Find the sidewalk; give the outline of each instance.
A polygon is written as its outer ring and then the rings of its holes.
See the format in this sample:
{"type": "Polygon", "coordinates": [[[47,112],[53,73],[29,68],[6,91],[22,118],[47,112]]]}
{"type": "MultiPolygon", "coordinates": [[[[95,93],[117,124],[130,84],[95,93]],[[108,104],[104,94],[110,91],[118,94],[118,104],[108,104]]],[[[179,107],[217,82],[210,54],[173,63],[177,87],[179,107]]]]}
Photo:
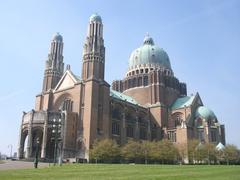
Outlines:
{"type": "MultiPolygon", "coordinates": [[[[18,161],[6,160],[4,163],[0,164],[0,171],[4,170],[19,169],[29,169],[34,168],[34,163],[32,162],[18,161]]],[[[40,168],[49,166],[49,163],[38,163],[38,167],[40,168]]]]}

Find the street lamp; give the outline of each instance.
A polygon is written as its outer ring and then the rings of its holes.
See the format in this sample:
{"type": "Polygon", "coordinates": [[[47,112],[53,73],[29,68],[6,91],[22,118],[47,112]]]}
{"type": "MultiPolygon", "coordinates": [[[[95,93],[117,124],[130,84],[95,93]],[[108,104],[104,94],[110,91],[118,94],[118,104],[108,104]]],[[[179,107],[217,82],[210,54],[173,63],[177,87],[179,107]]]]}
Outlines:
{"type": "Polygon", "coordinates": [[[55,119],[54,117],[53,121],[52,132],[54,136],[54,167],[56,164],[57,158],[58,156],[58,164],[61,165],[62,163],[62,134],[63,123],[61,118],[55,119]]]}
{"type": "Polygon", "coordinates": [[[37,168],[38,166],[38,161],[39,147],[39,138],[37,138],[37,143],[36,141],[37,146],[36,147],[36,151],[34,163],[34,167],[37,168]]]}

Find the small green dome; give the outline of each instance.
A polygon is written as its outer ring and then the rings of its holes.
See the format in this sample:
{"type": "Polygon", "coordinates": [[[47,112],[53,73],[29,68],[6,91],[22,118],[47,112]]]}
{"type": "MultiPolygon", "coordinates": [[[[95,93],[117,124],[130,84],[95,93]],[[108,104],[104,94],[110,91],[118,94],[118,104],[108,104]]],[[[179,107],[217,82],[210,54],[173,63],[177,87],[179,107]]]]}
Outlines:
{"type": "Polygon", "coordinates": [[[170,61],[167,53],[161,48],[155,45],[153,39],[147,35],[144,39],[143,44],[142,46],[134,50],[131,54],[129,60],[129,69],[132,69],[140,65],[149,64],[158,65],[168,69],[171,69],[170,61]]]}
{"type": "Polygon", "coordinates": [[[63,37],[57,32],[53,37],[53,41],[58,41],[62,42],[63,41],[63,37]]]}
{"type": "Polygon", "coordinates": [[[100,16],[96,13],[95,13],[90,16],[90,20],[88,21],[93,22],[98,22],[102,23],[102,21],[101,16],[100,16]]]}
{"type": "Polygon", "coordinates": [[[201,106],[197,108],[196,112],[195,116],[196,114],[196,117],[201,117],[205,119],[216,119],[216,117],[213,111],[208,108],[204,106],[201,106]]]}

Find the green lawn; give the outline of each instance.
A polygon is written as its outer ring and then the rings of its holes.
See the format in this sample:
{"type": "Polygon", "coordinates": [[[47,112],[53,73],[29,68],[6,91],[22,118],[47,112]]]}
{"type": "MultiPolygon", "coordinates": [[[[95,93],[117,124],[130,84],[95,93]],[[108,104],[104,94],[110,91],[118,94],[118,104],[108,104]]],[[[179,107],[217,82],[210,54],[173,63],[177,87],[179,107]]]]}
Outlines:
{"type": "Polygon", "coordinates": [[[43,180],[48,179],[85,179],[83,180],[92,179],[102,180],[113,179],[134,179],[138,180],[153,179],[175,180],[177,179],[184,180],[188,180],[192,179],[197,180],[227,180],[229,179],[240,180],[240,166],[209,166],[205,165],[193,166],[187,165],[183,166],[177,165],[123,165],[85,164],[71,164],[69,165],[65,165],[61,167],[51,167],[36,169],[16,170],[0,171],[0,179],[39,179],[43,180]]]}

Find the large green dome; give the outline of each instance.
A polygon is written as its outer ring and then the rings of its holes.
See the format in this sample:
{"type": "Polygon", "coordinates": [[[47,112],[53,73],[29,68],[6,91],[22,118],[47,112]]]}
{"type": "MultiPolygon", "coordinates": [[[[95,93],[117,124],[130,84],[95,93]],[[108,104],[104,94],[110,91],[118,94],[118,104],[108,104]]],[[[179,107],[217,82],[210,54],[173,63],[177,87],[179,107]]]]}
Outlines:
{"type": "Polygon", "coordinates": [[[129,61],[129,69],[133,69],[140,65],[144,65],[146,64],[150,65],[155,65],[169,69],[171,69],[170,61],[167,53],[161,48],[155,45],[154,46],[154,42],[152,38],[148,36],[147,35],[144,39],[143,45],[140,47],[136,49],[131,53],[129,61]]]}
{"type": "Polygon", "coordinates": [[[201,117],[205,119],[216,119],[216,117],[213,111],[208,108],[204,106],[201,106],[197,108],[196,112],[195,116],[196,114],[196,117],[201,117]]]}

